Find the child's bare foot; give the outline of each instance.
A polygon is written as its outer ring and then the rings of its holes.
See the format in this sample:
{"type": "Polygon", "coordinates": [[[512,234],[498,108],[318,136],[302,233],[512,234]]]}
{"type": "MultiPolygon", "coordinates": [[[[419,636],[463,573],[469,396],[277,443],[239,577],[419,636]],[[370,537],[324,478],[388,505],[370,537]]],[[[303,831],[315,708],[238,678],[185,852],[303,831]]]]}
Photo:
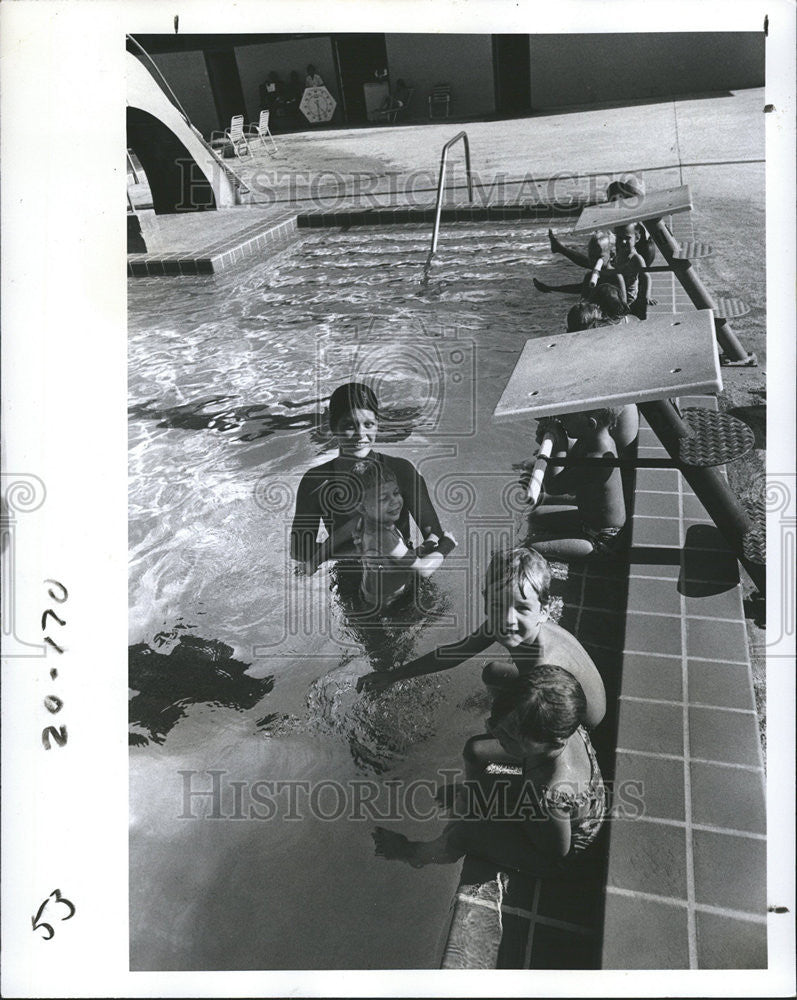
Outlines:
{"type": "Polygon", "coordinates": [[[550,244],[550,248],[552,253],[562,253],[562,245],[555,236],[549,227],[548,234],[550,244]]]}

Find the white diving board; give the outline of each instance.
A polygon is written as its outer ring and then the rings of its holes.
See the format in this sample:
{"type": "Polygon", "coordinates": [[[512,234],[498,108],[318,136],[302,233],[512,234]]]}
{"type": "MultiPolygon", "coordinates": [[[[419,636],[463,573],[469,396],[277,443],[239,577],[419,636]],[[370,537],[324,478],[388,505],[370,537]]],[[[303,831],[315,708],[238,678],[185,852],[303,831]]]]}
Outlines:
{"type": "Polygon", "coordinates": [[[687,184],[675,188],[652,191],[647,194],[586,207],[582,211],[573,230],[573,234],[591,233],[597,230],[604,230],[690,210],[692,206],[691,193],[687,184]]]}
{"type": "Polygon", "coordinates": [[[676,397],[682,395],[720,392],[722,385],[712,310],[701,310],[688,313],[654,316],[643,322],[625,323],[573,333],[554,333],[527,340],[494,413],[496,421],[507,421],[521,417],[534,418],[676,397]]]}

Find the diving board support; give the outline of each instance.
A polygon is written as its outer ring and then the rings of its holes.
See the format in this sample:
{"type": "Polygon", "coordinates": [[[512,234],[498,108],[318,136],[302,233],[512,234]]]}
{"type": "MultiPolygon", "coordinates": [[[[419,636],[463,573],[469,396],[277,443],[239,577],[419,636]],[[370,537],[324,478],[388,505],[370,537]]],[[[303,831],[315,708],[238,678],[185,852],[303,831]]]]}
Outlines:
{"type": "MultiPolygon", "coordinates": [[[[673,272],[695,306],[699,310],[717,310],[717,305],[694,270],[690,260],[679,257],[680,249],[660,217],[642,220],[648,231],[668,264],[673,267],[673,272]]],[[[755,355],[746,351],[738,340],[726,318],[714,315],[714,324],[717,339],[724,353],[730,362],[746,366],[753,366],[757,364],[755,355]]]]}

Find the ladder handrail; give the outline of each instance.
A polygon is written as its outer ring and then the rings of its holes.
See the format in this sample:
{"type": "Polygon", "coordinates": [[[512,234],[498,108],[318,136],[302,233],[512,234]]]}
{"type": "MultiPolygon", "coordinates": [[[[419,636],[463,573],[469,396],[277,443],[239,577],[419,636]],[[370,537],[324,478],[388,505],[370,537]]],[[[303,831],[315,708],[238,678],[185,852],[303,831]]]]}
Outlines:
{"type": "Polygon", "coordinates": [[[459,139],[463,140],[465,152],[466,174],[467,178],[469,201],[473,203],[473,187],[470,158],[468,134],[463,130],[458,133],[443,146],[441,158],[436,205],[436,211],[431,246],[427,261],[427,266],[436,251],[439,231],[442,207],[443,187],[448,151],[459,139]]]}

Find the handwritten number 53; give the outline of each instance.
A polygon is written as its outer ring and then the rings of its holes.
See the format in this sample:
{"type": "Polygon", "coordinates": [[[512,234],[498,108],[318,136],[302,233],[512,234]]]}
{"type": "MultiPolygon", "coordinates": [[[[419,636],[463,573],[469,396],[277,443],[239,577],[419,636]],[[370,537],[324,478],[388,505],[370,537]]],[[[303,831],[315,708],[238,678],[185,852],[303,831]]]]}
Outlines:
{"type": "Polygon", "coordinates": [[[61,895],[60,889],[55,889],[44,901],[39,908],[35,916],[32,917],[32,930],[44,929],[46,933],[42,940],[50,940],[54,935],[54,931],[51,924],[41,920],[44,911],[50,902],[52,900],[67,907],[69,911],[67,915],[59,917],[62,922],[72,918],[76,912],[76,908],[72,902],[61,895]]]}

